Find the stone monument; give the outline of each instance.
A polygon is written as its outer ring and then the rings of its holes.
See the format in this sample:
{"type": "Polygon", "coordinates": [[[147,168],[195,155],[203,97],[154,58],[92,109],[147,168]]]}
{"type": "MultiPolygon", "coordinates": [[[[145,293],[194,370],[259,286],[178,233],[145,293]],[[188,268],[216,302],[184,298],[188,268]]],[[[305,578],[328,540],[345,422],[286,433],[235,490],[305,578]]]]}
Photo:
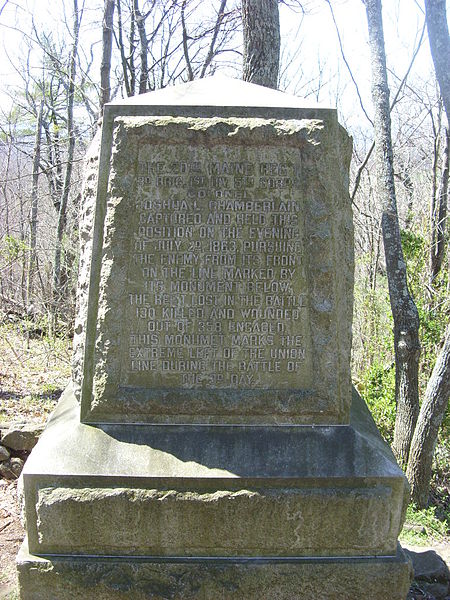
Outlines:
{"type": "Polygon", "coordinates": [[[236,80],[212,77],[106,105],[100,141],[94,141],[88,157],[81,229],[82,246],[73,378],[24,470],[23,481],[27,536],[17,561],[22,600],[258,599],[405,600],[411,569],[397,541],[408,497],[406,481],[386,444],[382,441],[363,402],[351,388],[350,365],[353,271],[353,228],[347,181],[352,144],[332,109],[305,106],[299,98],[236,80]]]}

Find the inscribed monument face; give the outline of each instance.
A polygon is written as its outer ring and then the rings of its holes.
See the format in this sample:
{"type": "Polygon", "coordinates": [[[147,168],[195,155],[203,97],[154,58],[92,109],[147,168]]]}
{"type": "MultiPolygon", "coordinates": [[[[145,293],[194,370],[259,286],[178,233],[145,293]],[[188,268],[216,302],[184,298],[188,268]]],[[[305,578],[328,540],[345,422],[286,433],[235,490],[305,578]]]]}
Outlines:
{"type": "MultiPolygon", "coordinates": [[[[88,409],[84,406],[86,420],[162,422],[346,422],[350,384],[348,357],[352,274],[352,233],[350,209],[343,192],[333,180],[334,159],[325,141],[330,134],[317,120],[270,120],[258,118],[124,117],[115,118],[114,141],[107,194],[96,201],[105,203],[101,261],[98,270],[98,303],[88,322],[88,333],[96,343],[92,358],[86,356],[84,396],[90,398],[88,409]],[[348,268],[337,277],[336,261],[348,268]],[[324,220],[334,214],[332,228],[324,220]]],[[[349,154],[346,133],[336,127],[330,132],[341,139],[341,147],[349,154]]]]}
{"type": "Polygon", "coordinates": [[[280,162],[276,152],[269,148],[264,158],[270,162],[254,161],[254,152],[242,147],[208,147],[168,145],[162,150],[149,142],[139,147],[135,214],[131,221],[133,246],[127,276],[128,300],[122,337],[125,343],[121,357],[121,385],[181,388],[294,388],[299,379],[308,387],[311,381],[311,358],[305,276],[303,262],[303,229],[300,163],[280,162]]]}

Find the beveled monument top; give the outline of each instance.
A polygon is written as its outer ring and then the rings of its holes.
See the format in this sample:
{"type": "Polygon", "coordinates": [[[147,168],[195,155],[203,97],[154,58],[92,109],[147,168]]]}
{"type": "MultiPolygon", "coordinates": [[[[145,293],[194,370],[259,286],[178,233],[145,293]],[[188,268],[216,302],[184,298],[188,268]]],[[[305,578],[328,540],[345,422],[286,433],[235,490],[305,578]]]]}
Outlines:
{"type": "Polygon", "coordinates": [[[331,107],[317,103],[277,90],[220,75],[212,76],[142,94],[124,99],[116,99],[107,106],[132,105],[156,106],[160,105],[173,106],[218,106],[222,108],[227,106],[269,107],[304,109],[308,108],[329,110],[331,107]]]}
{"type": "Polygon", "coordinates": [[[336,110],[328,106],[310,101],[273,89],[220,75],[208,77],[123,99],[117,99],[104,106],[104,119],[106,123],[118,115],[178,115],[201,116],[249,116],[265,118],[336,118],[336,110]]]}
{"type": "Polygon", "coordinates": [[[82,421],[89,423],[348,424],[351,399],[350,362],[353,271],[353,229],[347,177],[352,144],[332,109],[310,106],[294,96],[240,81],[212,77],[106,105],[99,157],[94,153],[87,179],[82,230],[92,242],[81,257],[80,310],[77,326],[75,382],[80,390],[82,421]]]}

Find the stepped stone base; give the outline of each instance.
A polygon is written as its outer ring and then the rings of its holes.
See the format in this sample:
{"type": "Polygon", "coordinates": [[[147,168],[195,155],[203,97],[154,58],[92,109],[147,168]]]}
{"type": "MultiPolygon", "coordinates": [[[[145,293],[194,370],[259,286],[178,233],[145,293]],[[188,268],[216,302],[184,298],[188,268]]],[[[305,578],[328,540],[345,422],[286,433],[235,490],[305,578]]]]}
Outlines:
{"type": "Polygon", "coordinates": [[[351,422],[348,426],[284,426],[138,425],[93,427],[79,423],[79,407],[69,387],[24,468],[23,483],[28,538],[18,560],[22,600],[81,598],[85,600],[158,598],[278,599],[404,599],[409,585],[410,567],[396,544],[403,521],[407,497],[406,481],[386,444],[382,441],[362,400],[354,394],[351,422]]]}
{"type": "Polygon", "coordinates": [[[169,561],[146,559],[83,557],[60,557],[38,558],[29,554],[25,542],[18,556],[19,581],[21,598],[25,600],[72,600],[76,598],[87,600],[287,600],[404,600],[409,588],[412,568],[399,547],[396,557],[391,558],[311,559],[291,559],[273,560],[253,559],[236,561],[231,559],[177,559],[169,561]]]}

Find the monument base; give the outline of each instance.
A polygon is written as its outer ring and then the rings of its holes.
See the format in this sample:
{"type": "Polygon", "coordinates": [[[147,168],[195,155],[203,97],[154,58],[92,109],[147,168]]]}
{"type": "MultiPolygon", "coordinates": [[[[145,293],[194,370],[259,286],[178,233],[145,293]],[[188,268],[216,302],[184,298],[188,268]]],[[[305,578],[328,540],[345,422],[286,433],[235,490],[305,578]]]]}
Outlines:
{"type": "Polygon", "coordinates": [[[72,600],[79,597],[85,600],[216,600],[297,600],[361,600],[365,598],[380,600],[404,600],[409,588],[411,576],[411,566],[400,547],[396,556],[387,558],[279,559],[178,559],[167,560],[93,557],[58,557],[40,558],[30,555],[25,540],[18,557],[20,597],[25,600],[72,600]]]}
{"type": "Polygon", "coordinates": [[[139,425],[95,427],[79,423],[79,407],[69,386],[22,472],[28,539],[17,560],[22,600],[79,598],[107,599],[269,598],[354,599],[368,598],[405,600],[411,571],[401,551],[397,549],[397,538],[403,522],[407,495],[406,480],[387,445],[383,442],[363,401],[354,393],[351,423],[347,426],[283,426],[139,425]]]}

